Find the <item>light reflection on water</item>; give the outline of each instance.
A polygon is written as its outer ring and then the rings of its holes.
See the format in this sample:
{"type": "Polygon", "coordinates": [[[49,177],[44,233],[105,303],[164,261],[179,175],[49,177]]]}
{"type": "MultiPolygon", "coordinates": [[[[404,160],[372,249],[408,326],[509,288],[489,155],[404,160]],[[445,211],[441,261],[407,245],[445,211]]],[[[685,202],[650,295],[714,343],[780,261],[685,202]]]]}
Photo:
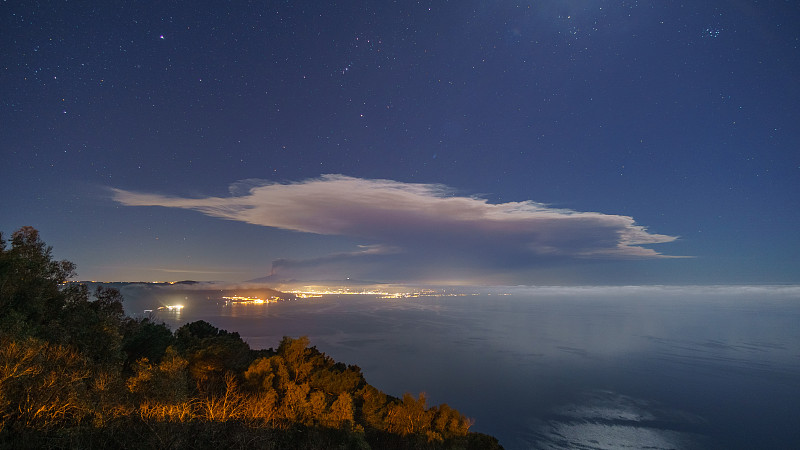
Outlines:
{"type": "Polygon", "coordinates": [[[800,295],[791,290],[697,292],[670,288],[641,290],[572,290],[518,293],[511,296],[433,297],[388,300],[367,296],[333,296],[262,305],[224,305],[219,291],[137,290],[129,287],[123,291],[129,313],[153,307],[169,298],[181,298],[185,307],[180,315],[157,315],[174,328],[201,318],[229,331],[237,331],[255,348],[275,347],[283,335],[308,335],[314,345],[340,362],[360,365],[370,383],[390,394],[425,391],[432,403],[446,402],[476,420],[475,430],[495,435],[507,449],[530,448],[800,448],[800,336],[800,295]]]}
{"type": "Polygon", "coordinates": [[[632,448],[663,449],[701,449],[708,445],[702,431],[706,423],[703,418],[686,413],[665,409],[655,403],[629,397],[610,391],[594,391],[583,393],[578,402],[555,408],[548,415],[531,423],[531,442],[536,442],[538,448],[547,449],[609,449],[632,448]]]}

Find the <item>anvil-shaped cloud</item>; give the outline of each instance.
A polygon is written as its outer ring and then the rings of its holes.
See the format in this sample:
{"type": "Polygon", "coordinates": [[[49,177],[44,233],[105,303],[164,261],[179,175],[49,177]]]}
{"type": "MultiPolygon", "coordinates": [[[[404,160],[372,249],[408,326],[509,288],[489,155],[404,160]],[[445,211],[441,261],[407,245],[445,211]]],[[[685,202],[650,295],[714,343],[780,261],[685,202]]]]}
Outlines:
{"type": "Polygon", "coordinates": [[[311,271],[338,264],[352,271],[359,265],[373,267],[383,261],[420,267],[448,265],[452,267],[493,268],[498,269],[537,265],[548,261],[570,259],[631,259],[668,257],[642,245],[672,242],[676,237],[651,233],[627,216],[557,209],[531,201],[492,204],[480,197],[456,195],[453,190],[443,185],[407,183],[389,180],[363,179],[340,175],[325,175],[320,178],[285,184],[248,180],[246,184],[238,183],[233,186],[230,197],[183,198],[114,189],[114,199],[121,204],[133,206],[159,206],[195,210],[211,216],[264,226],[309,233],[346,236],[362,240],[367,246],[353,253],[329,255],[316,260],[296,261],[284,260],[276,261],[273,270],[304,267],[311,271]]]}

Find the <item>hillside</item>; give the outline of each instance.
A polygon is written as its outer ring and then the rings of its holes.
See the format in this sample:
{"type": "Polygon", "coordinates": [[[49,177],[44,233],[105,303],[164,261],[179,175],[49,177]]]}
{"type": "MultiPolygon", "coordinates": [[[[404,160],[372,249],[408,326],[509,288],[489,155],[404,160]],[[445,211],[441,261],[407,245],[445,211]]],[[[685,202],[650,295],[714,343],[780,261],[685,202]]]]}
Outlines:
{"type": "Polygon", "coordinates": [[[309,344],[307,337],[284,337],[275,349],[254,350],[235,332],[221,330],[204,321],[191,322],[174,331],[148,319],[134,319],[123,315],[122,296],[117,289],[98,285],[91,293],[87,284],[65,282],[75,273],[73,263],[55,260],[35,229],[26,226],[12,234],[9,247],[0,235],[0,381],[0,446],[7,448],[304,448],[472,449],[501,448],[494,437],[468,431],[472,421],[445,404],[428,407],[424,394],[393,397],[368,384],[359,367],[337,362],[309,344]]]}

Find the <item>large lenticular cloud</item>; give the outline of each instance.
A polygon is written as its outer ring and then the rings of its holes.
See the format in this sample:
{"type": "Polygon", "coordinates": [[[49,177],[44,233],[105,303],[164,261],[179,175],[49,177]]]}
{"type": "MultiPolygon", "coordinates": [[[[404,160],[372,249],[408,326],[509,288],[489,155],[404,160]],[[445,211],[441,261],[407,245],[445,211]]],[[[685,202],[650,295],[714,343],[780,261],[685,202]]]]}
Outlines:
{"type": "Polygon", "coordinates": [[[132,206],[159,206],[195,210],[211,216],[264,226],[309,233],[354,237],[376,248],[392,248],[390,253],[425,254],[452,255],[462,260],[471,258],[498,262],[534,263],[552,258],[609,259],[656,258],[668,257],[643,246],[674,241],[676,237],[651,233],[627,216],[557,209],[531,201],[492,204],[483,198],[455,195],[453,191],[442,185],[406,183],[388,180],[363,179],[339,175],[326,175],[319,178],[285,184],[252,181],[237,195],[226,197],[185,198],[139,193],[114,189],[114,199],[122,204],[132,206]]]}

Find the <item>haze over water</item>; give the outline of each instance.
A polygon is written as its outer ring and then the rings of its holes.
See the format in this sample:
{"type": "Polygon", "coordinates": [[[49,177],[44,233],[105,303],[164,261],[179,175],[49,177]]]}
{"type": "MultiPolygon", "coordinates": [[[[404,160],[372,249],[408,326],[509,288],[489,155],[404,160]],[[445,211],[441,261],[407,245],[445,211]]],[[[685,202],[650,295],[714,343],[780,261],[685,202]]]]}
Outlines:
{"type": "Polygon", "coordinates": [[[312,344],[338,361],[361,366],[367,381],[390,395],[427,392],[430,404],[447,403],[475,420],[473,430],[495,435],[507,449],[542,448],[654,448],[659,449],[798,448],[800,441],[800,288],[794,286],[736,287],[509,288],[504,295],[383,299],[368,295],[337,295],[260,305],[226,305],[218,300],[225,292],[145,287],[133,285],[124,288],[126,311],[133,314],[165,304],[184,303],[182,312],[156,315],[174,328],[198,319],[240,334],[254,348],[276,347],[282,336],[308,335],[312,344]]]}

